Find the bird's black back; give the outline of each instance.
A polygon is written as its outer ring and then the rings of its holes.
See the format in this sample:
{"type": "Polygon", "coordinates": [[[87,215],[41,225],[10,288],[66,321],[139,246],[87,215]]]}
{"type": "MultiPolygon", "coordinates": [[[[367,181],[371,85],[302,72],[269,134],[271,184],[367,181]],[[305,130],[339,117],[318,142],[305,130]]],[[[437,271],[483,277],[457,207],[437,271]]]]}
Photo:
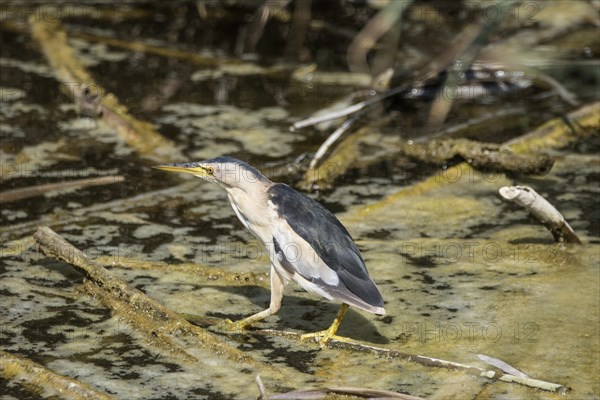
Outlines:
{"type": "Polygon", "coordinates": [[[383,307],[383,299],[377,288],[369,276],[365,263],[359,251],[347,230],[333,214],[318,202],[284,184],[274,184],[268,191],[270,199],[277,208],[279,216],[285,219],[294,232],[304,239],[310,245],[325,264],[336,272],[344,286],[360,299],[375,307],[383,307]]]}

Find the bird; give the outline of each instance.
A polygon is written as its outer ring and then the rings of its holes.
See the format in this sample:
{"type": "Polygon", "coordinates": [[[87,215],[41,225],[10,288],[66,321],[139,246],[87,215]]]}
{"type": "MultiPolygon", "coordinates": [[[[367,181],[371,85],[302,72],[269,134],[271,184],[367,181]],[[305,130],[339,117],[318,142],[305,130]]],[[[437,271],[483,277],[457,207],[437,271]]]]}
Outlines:
{"type": "Polygon", "coordinates": [[[308,292],[342,304],[332,324],[325,330],[301,335],[302,340],[312,339],[324,347],[332,338],[341,341],[352,341],[336,335],[340,324],[350,306],[378,315],[385,315],[384,301],[380,291],[369,275],[363,258],[349,232],[336,217],[320,203],[286,184],[273,182],[251,165],[232,157],[223,156],[204,161],[163,164],[152,167],[163,171],[188,173],[220,186],[225,190],[234,212],[244,227],[262,242],[270,257],[270,280],[271,294],[269,308],[235,322],[227,320],[229,330],[244,330],[256,323],[278,312],[281,306],[284,287],[292,280],[308,292]]]}

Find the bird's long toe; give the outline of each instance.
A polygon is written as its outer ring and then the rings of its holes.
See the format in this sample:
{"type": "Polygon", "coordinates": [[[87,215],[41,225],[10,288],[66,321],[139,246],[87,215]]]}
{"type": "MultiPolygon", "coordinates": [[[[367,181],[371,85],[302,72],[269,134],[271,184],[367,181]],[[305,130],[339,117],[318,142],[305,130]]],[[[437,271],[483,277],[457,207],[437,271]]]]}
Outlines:
{"type": "Polygon", "coordinates": [[[317,342],[321,347],[325,347],[329,341],[334,340],[339,342],[350,343],[356,343],[355,341],[349,338],[337,335],[329,329],[322,331],[304,334],[299,338],[303,341],[309,341],[311,340],[317,342]]]}

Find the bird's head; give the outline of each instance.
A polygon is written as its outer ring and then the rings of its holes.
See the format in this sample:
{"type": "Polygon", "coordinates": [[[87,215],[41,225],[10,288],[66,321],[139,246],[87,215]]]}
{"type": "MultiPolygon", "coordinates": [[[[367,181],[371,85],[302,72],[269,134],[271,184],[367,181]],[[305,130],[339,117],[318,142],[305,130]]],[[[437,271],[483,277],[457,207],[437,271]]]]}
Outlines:
{"type": "Polygon", "coordinates": [[[232,188],[237,188],[245,190],[257,184],[268,184],[270,182],[263,174],[253,167],[246,163],[237,159],[230,157],[219,157],[209,160],[196,162],[182,163],[166,164],[155,166],[152,168],[173,172],[182,172],[191,174],[210,182],[216,183],[227,189],[232,188]]]}

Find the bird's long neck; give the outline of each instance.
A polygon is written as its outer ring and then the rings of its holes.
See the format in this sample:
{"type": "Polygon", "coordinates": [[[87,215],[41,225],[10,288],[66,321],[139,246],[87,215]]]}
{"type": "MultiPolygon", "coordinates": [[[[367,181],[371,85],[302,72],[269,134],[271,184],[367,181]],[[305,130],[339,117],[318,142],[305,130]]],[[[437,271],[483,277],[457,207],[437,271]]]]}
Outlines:
{"type": "Polygon", "coordinates": [[[226,190],[233,209],[237,216],[245,227],[261,240],[270,240],[270,237],[265,236],[267,231],[263,232],[263,228],[269,226],[270,216],[271,209],[268,205],[268,193],[267,195],[268,186],[260,186],[254,188],[249,192],[239,188],[227,188],[226,190]]]}

